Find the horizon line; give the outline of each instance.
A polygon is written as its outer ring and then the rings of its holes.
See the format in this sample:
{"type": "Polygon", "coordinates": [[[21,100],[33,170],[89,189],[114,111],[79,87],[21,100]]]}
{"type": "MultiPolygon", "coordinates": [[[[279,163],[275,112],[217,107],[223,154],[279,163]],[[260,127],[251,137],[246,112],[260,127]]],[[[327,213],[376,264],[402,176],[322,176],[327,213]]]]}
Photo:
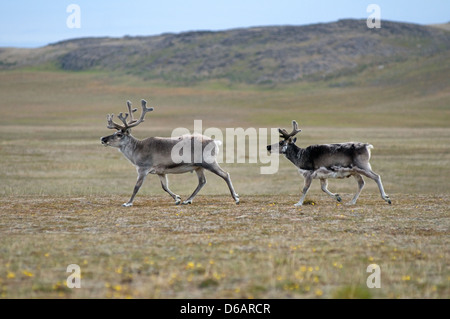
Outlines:
{"type": "MultiPolygon", "coordinates": [[[[335,23],[340,21],[351,20],[357,21],[360,20],[367,20],[367,18],[341,18],[336,20],[325,22],[318,22],[302,24],[275,24],[259,25],[235,27],[220,29],[197,29],[178,31],[170,31],[159,33],[143,35],[144,34],[134,34],[112,35],[89,35],[71,38],[67,38],[45,43],[45,44],[33,42],[26,42],[19,44],[7,44],[9,43],[2,44],[0,41],[0,48],[5,49],[5,48],[24,49],[36,49],[61,43],[85,39],[99,39],[103,38],[118,39],[129,37],[129,38],[148,37],[154,37],[171,34],[176,35],[185,33],[206,32],[224,32],[236,30],[260,28],[283,27],[291,26],[296,27],[335,23]]],[[[425,24],[415,22],[391,20],[385,19],[384,21],[397,23],[410,24],[433,27],[440,25],[450,24],[450,21],[437,23],[425,24]]]]}

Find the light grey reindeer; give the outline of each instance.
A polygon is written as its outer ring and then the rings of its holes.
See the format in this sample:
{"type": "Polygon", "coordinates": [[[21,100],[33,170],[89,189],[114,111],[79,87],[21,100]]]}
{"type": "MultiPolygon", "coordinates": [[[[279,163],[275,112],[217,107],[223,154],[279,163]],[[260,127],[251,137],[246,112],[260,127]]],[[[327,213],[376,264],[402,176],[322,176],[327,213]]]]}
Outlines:
{"type": "Polygon", "coordinates": [[[283,139],[278,143],[266,146],[269,152],[284,154],[294,165],[298,167],[305,180],[301,198],[294,206],[302,206],[313,179],[320,179],[321,185],[321,189],[327,194],[334,198],[340,203],[342,200],[339,194],[331,193],[327,188],[327,178],[344,178],[352,176],[355,178],[358,184],[358,190],[351,201],[351,204],[355,204],[363,188],[365,183],[362,176],[365,176],[373,180],[377,183],[381,196],[387,203],[391,204],[390,198],[385,193],[380,176],[373,172],[369,163],[370,157],[370,149],[374,147],[371,144],[356,142],[333,144],[312,145],[303,149],[295,145],[296,139],[294,136],[300,132],[296,120],[292,121],[293,129],[290,134],[284,129],[279,128],[280,137],[283,139]]]}
{"type": "Polygon", "coordinates": [[[205,169],[210,171],[219,176],[226,181],[232,196],[236,203],[239,204],[239,197],[233,187],[229,174],[222,169],[217,163],[216,158],[220,142],[203,135],[185,135],[173,138],[151,137],[140,141],[131,135],[131,128],[135,127],[145,120],[144,118],[147,112],[153,111],[153,107],[147,108],[147,101],[141,100],[142,112],[140,118],[137,120],[133,118],[133,114],[138,109],[132,109],[131,102],[127,100],[128,113],[120,113],[118,117],[124,125],[119,125],[113,121],[113,114],[107,116],[107,128],[117,130],[114,134],[107,136],[101,138],[101,143],[105,146],[110,146],[116,148],[137,168],[138,178],[131,197],[129,201],[122,205],[126,207],[132,206],[133,201],[148,174],[157,174],[160,179],[162,187],[175,201],[175,204],[191,204],[193,199],[206,183],[206,178],[204,174],[205,169]],[[182,202],[180,196],[173,193],[169,188],[168,183],[167,174],[178,174],[195,171],[198,177],[198,185],[190,197],[186,200],[182,202]],[[175,146],[176,150],[188,151],[191,154],[183,154],[182,161],[176,152],[173,152],[175,146]],[[198,152],[194,150],[201,150],[198,152]]]}

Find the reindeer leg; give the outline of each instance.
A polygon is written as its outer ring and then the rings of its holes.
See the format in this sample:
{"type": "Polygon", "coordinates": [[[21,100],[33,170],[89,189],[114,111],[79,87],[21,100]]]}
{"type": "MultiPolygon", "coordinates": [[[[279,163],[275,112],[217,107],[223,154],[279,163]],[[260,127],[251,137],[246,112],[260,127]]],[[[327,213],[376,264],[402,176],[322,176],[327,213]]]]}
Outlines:
{"type": "Polygon", "coordinates": [[[239,201],[239,196],[235,191],[233,186],[231,180],[229,173],[225,172],[218,164],[217,162],[210,163],[212,164],[204,163],[202,166],[206,169],[210,171],[224,179],[228,186],[231,194],[236,204],[239,204],[240,200],[239,201]]]}
{"type": "Polygon", "coordinates": [[[385,192],[381,181],[381,177],[370,169],[370,166],[365,168],[363,167],[354,167],[354,170],[358,173],[367,177],[373,180],[377,183],[381,196],[388,204],[391,204],[391,201],[389,197],[385,192]]]}
{"type": "Polygon", "coordinates": [[[294,206],[302,206],[307,193],[311,185],[312,181],[312,174],[310,173],[304,173],[304,179],[305,177],[303,190],[302,192],[302,196],[298,203],[294,204],[294,206]]]}
{"type": "Polygon", "coordinates": [[[192,204],[192,201],[197,194],[202,188],[206,183],[206,178],[204,174],[204,169],[202,168],[200,168],[196,170],[196,175],[197,173],[199,183],[197,187],[189,198],[182,203],[183,205],[188,204],[192,204]]]}
{"type": "Polygon", "coordinates": [[[177,205],[180,204],[181,200],[180,196],[175,194],[169,189],[167,175],[165,174],[158,174],[158,175],[160,179],[163,190],[167,192],[175,201],[176,206],[177,205]]]}
{"type": "Polygon", "coordinates": [[[351,204],[353,205],[357,203],[356,202],[365,184],[364,180],[362,176],[358,174],[353,175],[356,180],[357,180],[358,184],[358,190],[356,194],[354,196],[350,203],[351,204]]]}
{"type": "Polygon", "coordinates": [[[339,194],[332,193],[327,189],[328,183],[327,179],[323,178],[320,179],[321,184],[321,188],[325,193],[334,198],[339,202],[343,201],[342,200],[339,194]]]}
{"type": "Polygon", "coordinates": [[[134,198],[142,185],[148,173],[148,170],[143,170],[139,169],[138,172],[138,177],[137,182],[134,188],[133,193],[129,201],[128,202],[123,204],[122,206],[127,207],[129,207],[133,205],[133,202],[134,198]]]}

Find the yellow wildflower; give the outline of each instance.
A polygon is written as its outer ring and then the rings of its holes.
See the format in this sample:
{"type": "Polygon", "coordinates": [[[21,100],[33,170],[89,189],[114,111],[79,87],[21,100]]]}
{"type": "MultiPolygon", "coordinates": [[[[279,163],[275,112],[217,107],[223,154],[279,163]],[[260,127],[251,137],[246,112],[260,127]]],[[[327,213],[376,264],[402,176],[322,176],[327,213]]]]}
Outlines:
{"type": "Polygon", "coordinates": [[[193,269],[195,266],[194,262],[188,262],[185,268],[188,269],[193,269]]]}
{"type": "Polygon", "coordinates": [[[412,279],[411,278],[409,275],[404,275],[406,276],[402,276],[402,280],[404,281],[408,281],[412,279]]]}

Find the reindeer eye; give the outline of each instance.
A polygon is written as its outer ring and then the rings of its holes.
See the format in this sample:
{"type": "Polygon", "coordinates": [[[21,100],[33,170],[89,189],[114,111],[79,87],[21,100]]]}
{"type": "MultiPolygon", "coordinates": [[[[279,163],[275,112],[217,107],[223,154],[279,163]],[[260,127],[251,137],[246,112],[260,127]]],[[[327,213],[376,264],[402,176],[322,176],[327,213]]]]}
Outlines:
{"type": "Polygon", "coordinates": [[[115,134],[117,135],[116,136],[120,138],[124,137],[123,136],[123,134],[119,132],[115,134]]]}

